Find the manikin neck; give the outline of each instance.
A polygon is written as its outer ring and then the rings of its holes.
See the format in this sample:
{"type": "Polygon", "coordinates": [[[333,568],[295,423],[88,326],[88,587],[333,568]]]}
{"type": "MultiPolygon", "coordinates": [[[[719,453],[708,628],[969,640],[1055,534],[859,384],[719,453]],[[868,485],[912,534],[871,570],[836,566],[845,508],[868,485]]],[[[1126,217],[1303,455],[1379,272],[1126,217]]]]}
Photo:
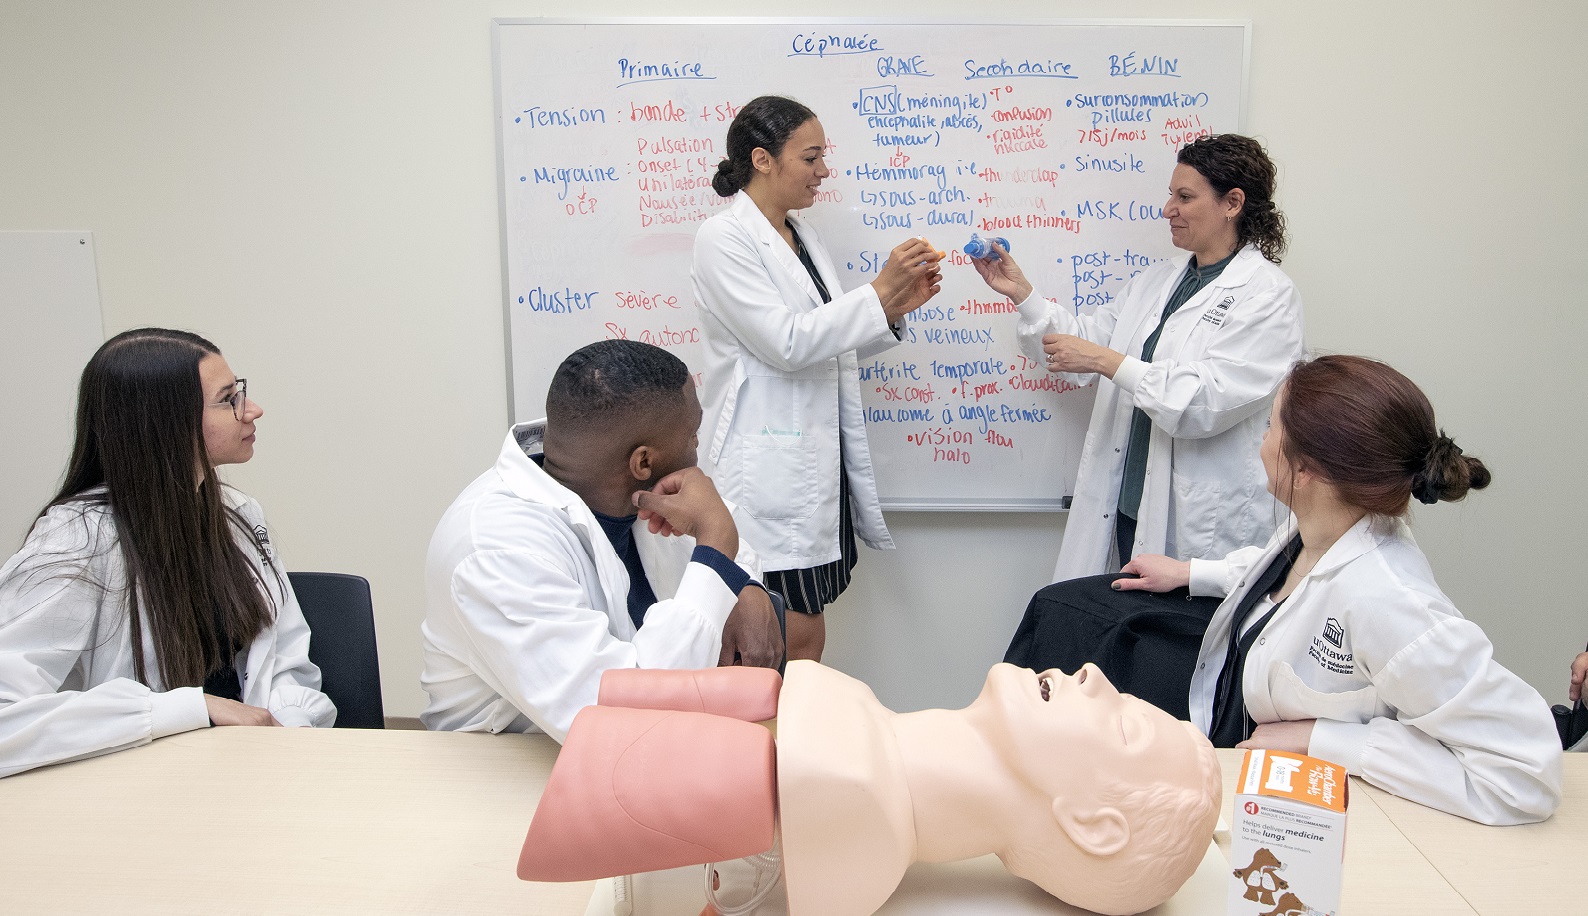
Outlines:
{"type": "Polygon", "coordinates": [[[897,715],[891,722],[898,743],[914,813],[917,860],[929,862],[957,861],[997,852],[1007,843],[1011,828],[1000,816],[1009,808],[1007,766],[987,744],[981,733],[971,726],[967,711],[935,709],[897,715]]]}

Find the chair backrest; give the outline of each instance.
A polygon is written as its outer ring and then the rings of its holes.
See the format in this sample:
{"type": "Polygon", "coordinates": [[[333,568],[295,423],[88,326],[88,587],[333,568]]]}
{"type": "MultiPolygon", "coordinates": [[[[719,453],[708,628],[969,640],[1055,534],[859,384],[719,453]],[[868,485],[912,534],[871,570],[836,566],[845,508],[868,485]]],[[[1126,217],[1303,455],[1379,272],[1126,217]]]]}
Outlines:
{"type": "Polygon", "coordinates": [[[309,657],[321,670],[323,691],[337,707],[336,727],[361,728],[384,728],[384,720],[372,602],[368,582],[361,577],[339,573],[289,572],[288,576],[311,632],[309,657]]]}

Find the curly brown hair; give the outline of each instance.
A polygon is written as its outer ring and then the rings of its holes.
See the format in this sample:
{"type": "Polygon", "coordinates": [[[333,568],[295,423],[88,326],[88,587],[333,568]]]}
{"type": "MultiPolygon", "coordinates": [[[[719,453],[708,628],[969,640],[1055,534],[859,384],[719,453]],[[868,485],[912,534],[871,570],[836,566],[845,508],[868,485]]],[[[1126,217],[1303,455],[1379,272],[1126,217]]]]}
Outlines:
{"type": "Polygon", "coordinates": [[[1274,204],[1277,170],[1260,141],[1238,134],[1214,134],[1194,141],[1181,148],[1177,155],[1177,162],[1191,167],[1206,179],[1220,198],[1236,187],[1244,191],[1245,203],[1237,221],[1238,244],[1254,244],[1267,260],[1280,264],[1287,245],[1285,216],[1274,204]]]}

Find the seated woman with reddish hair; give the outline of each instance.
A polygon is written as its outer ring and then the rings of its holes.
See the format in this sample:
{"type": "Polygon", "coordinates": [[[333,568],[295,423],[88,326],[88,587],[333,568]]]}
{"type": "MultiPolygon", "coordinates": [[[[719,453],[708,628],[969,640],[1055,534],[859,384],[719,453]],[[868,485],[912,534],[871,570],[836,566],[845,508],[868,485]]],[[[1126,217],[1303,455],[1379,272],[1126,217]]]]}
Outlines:
{"type": "Polygon", "coordinates": [[[1207,628],[1189,681],[1189,719],[1218,746],[1261,747],[1305,753],[1343,764],[1349,772],[1397,795],[1485,824],[1538,822],[1551,816],[1561,799],[1561,750],[1546,702],[1533,688],[1493,659],[1493,646],[1479,626],[1465,619],[1439,587],[1405,520],[1412,497],[1424,504],[1459,500],[1490,482],[1490,472],[1437,428],[1432,406],[1418,386],[1386,364],[1361,357],[1332,355],[1297,364],[1281,387],[1261,450],[1270,492],[1294,514],[1265,546],[1240,549],[1221,560],[1183,562],[1159,555],[1136,556],[1112,587],[1121,591],[1187,588],[1191,594],[1223,597],[1207,628]]]}

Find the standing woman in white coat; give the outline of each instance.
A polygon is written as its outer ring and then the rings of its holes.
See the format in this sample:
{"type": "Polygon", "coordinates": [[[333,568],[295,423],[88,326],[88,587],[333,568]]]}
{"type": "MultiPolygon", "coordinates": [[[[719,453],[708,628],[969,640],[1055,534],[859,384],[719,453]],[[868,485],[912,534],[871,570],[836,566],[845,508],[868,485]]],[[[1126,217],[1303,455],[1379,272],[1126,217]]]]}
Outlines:
{"type": "Polygon", "coordinates": [[[308,660],[309,631],[272,546],[259,504],[218,480],[216,467],[250,460],[261,409],[212,343],[188,332],[148,328],[123,332],[105,343],[86,366],[80,383],[75,448],[61,489],[35,521],[21,549],[0,570],[0,775],[138,746],[168,735],[212,725],[330,726],[337,711],[320,689],[320,671],[308,660]]]}
{"type": "Polygon", "coordinates": [[[1324,356],[1297,366],[1279,393],[1260,453],[1270,491],[1295,514],[1263,547],[1243,548],[1222,559],[1181,561],[1154,555],[1136,556],[1114,588],[1160,592],[1187,586],[1192,594],[1223,598],[1206,631],[1189,687],[1190,720],[1220,747],[1269,748],[1309,754],[1341,764],[1347,771],[1397,795],[1486,824],[1528,823],[1550,817],[1561,796],[1561,746],[1549,708],[1538,692],[1493,659],[1493,646],[1479,627],[1463,617],[1439,588],[1404,519],[1412,497],[1424,504],[1459,500],[1490,483],[1490,472],[1437,428],[1431,404],[1414,383],[1387,365],[1357,356],[1324,356]]]}
{"type": "Polygon", "coordinates": [[[1291,280],[1277,267],[1286,246],[1284,217],[1274,204],[1276,169],[1259,142],[1245,136],[1225,134],[1198,139],[1179,150],[1163,214],[1175,246],[1191,254],[1155,263],[1130,280],[1114,299],[1087,316],[1038,294],[1010,255],[972,261],[988,285],[1019,305],[1017,333],[1029,356],[1046,361],[1049,371],[1082,375],[1081,384],[1101,376],[1053,581],[1115,572],[1136,553],[1162,553],[1186,557],[1222,556],[1235,548],[1264,542],[1273,531],[1276,515],[1256,454],[1273,394],[1288,369],[1304,352],[1301,301],[1291,280]]]}
{"type": "Polygon", "coordinates": [[[826,135],[811,109],[786,97],[762,96],[747,103],[733,120],[712,188],[732,202],[702,226],[695,240],[692,279],[705,337],[701,466],[749,518],[741,533],[762,557],[765,582],[788,600],[788,658],[820,659],[826,637],[821,611],[845,589],[857,557],[855,536],[876,550],[893,548],[880,508],[860,400],[857,351],[869,354],[897,344],[904,317],[937,292],[937,253],[922,239],[911,239],[894,248],[873,282],[846,293],[816,229],[793,212],[810,208],[826,175],[826,135]]]}

